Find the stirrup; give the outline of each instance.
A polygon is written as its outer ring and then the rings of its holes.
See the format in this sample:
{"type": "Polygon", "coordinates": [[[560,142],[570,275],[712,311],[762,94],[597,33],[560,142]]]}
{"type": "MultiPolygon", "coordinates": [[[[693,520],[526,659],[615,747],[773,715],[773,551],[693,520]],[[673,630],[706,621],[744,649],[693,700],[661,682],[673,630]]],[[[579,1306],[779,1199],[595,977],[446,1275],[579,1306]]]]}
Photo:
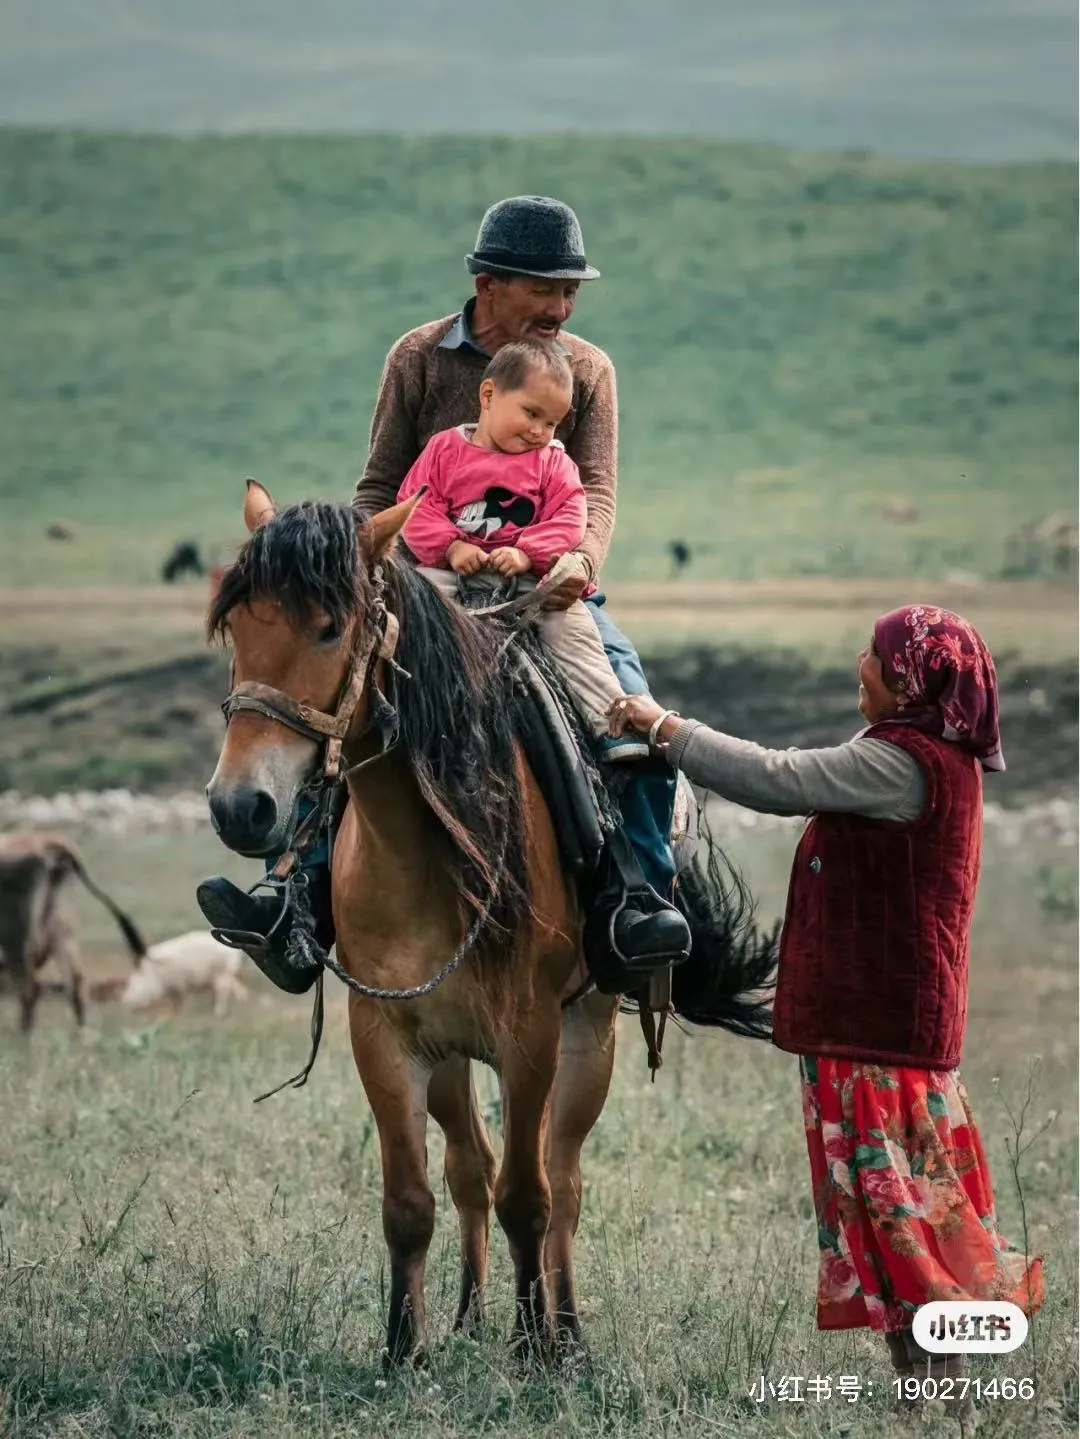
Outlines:
{"type": "Polygon", "coordinates": [[[653,973],[666,967],[680,965],[689,958],[690,950],[683,947],[670,950],[661,950],[645,956],[636,957],[625,953],[617,941],[616,932],[618,921],[628,909],[640,915],[640,923],[646,923],[667,912],[675,915],[684,928],[688,929],[687,920],[676,907],[666,902],[649,887],[646,891],[626,891],[608,919],[608,940],[612,953],[629,974],[642,977],[646,982],[653,973]],[[649,908],[639,908],[634,899],[647,901],[649,908]]]}
{"type": "Polygon", "coordinates": [[[237,929],[227,929],[210,926],[209,932],[214,939],[229,948],[239,950],[254,958],[254,952],[264,957],[270,952],[271,942],[290,913],[290,903],[294,878],[291,874],[283,883],[266,878],[257,881],[247,889],[246,894],[251,898],[257,890],[265,888],[281,893],[281,900],[276,918],[266,932],[237,929]]]}
{"type": "Polygon", "coordinates": [[[269,937],[254,931],[236,930],[223,930],[212,926],[208,932],[218,942],[227,947],[241,951],[254,958],[253,951],[264,957],[270,952],[269,937]]]}

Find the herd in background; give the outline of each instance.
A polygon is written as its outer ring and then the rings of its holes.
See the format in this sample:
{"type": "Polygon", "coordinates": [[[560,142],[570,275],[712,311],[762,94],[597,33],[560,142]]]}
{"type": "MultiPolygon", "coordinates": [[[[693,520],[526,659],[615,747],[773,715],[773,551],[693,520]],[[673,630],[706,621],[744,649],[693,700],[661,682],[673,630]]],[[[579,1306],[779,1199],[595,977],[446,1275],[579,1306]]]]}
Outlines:
{"type": "Polygon", "coordinates": [[[76,847],[65,835],[43,832],[26,832],[0,836],[0,992],[15,993],[20,1004],[20,1029],[26,1034],[34,1025],[38,1000],[47,993],[67,996],[78,1024],[84,1023],[86,1003],[115,1003],[133,1014],[164,1009],[175,1014],[189,996],[205,991],[212,996],[215,1017],[226,1014],[230,1001],[247,997],[241,974],[243,957],[204,930],[193,930],[148,946],[134,921],[91,879],[76,847]],[[117,923],[133,962],[130,971],[86,983],[80,968],[78,939],[69,894],[76,878],[110,911],[117,923]],[[47,979],[43,974],[50,962],[57,979],[47,979]]]}

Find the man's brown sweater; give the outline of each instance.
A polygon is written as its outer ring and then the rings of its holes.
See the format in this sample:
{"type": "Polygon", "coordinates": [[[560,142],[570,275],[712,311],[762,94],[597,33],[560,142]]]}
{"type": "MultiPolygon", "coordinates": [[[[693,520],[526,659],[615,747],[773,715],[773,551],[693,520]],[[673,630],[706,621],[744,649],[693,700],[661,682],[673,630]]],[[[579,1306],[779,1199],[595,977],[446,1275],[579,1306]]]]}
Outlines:
{"type": "MultiPolygon", "coordinates": [[[[489,359],[467,341],[447,348],[442,341],[467,335],[467,326],[456,314],[414,329],[398,339],[387,356],[371,427],[368,459],[356,489],[356,505],[370,514],[394,504],[402,481],[433,433],[477,420],[479,412],[478,387],[489,359]]],[[[560,335],[574,374],[573,406],[556,433],[579,468],[587,499],[587,530],[581,549],[595,577],[607,553],[615,520],[617,441],[616,373],[604,351],[569,333],[560,335]]]]}

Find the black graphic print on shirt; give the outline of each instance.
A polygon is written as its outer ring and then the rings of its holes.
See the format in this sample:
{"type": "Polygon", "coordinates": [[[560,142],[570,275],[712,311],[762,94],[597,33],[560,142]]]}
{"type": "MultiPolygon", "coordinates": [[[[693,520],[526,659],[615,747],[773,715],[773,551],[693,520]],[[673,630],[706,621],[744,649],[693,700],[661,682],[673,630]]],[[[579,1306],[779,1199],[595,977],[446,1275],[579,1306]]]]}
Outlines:
{"type": "Polygon", "coordinates": [[[530,499],[519,495],[502,486],[494,486],[487,490],[482,499],[468,503],[457,515],[451,517],[454,524],[462,532],[489,538],[506,525],[524,528],[533,521],[537,509],[530,499]]]}

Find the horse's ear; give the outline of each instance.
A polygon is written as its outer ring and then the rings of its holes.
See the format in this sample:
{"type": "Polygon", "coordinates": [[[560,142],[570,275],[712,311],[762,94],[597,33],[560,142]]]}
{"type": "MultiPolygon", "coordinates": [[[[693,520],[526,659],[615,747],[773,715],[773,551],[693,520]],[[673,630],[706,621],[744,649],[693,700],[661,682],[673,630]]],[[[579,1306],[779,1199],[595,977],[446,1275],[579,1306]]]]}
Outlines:
{"type": "Polygon", "coordinates": [[[401,531],[426,492],[426,486],[418,491],[416,495],[376,514],[364,523],[364,531],[372,564],[378,564],[391,552],[401,531]]]}
{"type": "Polygon", "coordinates": [[[277,511],[274,502],[268,491],[254,478],[249,477],[246,482],[246,491],[244,505],[244,522],[249,532],[253,533],[272,518],[277,511]]]}

